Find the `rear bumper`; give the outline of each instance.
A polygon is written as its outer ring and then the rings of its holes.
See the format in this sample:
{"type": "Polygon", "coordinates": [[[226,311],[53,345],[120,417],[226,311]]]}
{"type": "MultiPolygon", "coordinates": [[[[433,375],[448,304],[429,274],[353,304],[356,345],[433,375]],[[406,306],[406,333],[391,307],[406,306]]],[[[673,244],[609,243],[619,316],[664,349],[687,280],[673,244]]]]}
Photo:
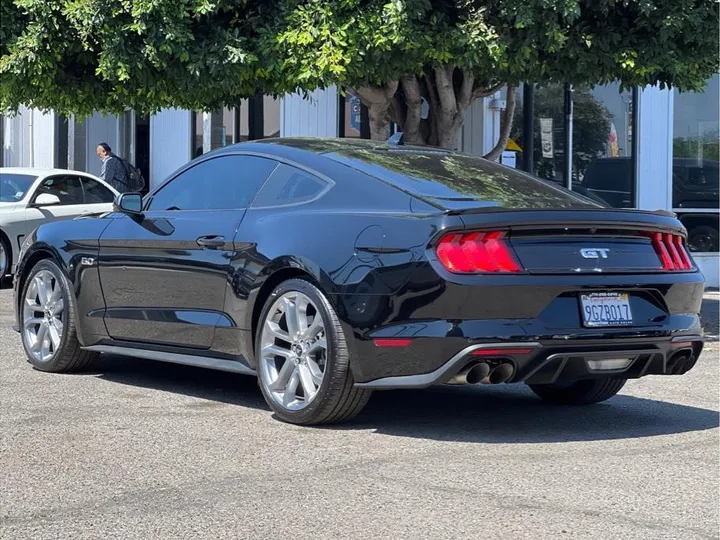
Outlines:
{"type": "Polygon", "coordinates": [[[456,375],[481,362],[510,363],[513,367],[513,374],[507,382],[512,383],[547,384],[599,377],[636,378],[648,375],[667,375],[684,373],[693,367],[703,348],[703,337],[699,334],[688,334],[669,338],[621,340],[617,339],[597,340],[569,343],[565,340],[506,342],[495,342],[471,345],[464,348],[439,367],[431,372],[390,376],[357,383],[357,387],[377,389],[422,388],[451,381],[456,375]],[[628,364],[619,369],[596,369],[594,360],[626,359],[628,364]],[[491,359],[483,354],[489,350],[494,351],[491,359]],[[517,354],[518,349],[527,350],[527,353],[517,354]],[[501,353],[504,348],[509,354],[501,353]]]}

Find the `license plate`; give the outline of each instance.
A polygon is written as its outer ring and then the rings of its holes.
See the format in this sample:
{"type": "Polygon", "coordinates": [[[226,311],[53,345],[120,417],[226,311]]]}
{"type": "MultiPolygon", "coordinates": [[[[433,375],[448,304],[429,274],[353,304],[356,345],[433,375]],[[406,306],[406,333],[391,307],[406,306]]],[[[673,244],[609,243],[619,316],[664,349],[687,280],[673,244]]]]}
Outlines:
{"type": "Polygon", "coordinates": [[[589,293],[591,294],[580,294],[580,302],[584,325],[587,327],[600,327],[627,326],[633,324],[628,294],[620,293],[589,293]]]}

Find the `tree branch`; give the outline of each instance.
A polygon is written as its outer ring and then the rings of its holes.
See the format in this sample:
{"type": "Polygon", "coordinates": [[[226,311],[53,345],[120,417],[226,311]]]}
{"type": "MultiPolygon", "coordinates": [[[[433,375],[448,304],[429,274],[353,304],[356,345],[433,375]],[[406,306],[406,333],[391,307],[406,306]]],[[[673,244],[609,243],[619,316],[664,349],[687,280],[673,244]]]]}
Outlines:
{"type": "Polygon", "coordinates": [[[500,156],[507,146],[513,119],[516,101],[515,85],[508,84],[507,89],[506,108],[503,113],[501,124],[499,140],[493,149],[483,157],[492,161],[497,161],[500,156]]]}
{"type": "Polygon", "coordinates": [[[500,82],[487,88],[478,88],[474,90],[473,95],[473,99],[482,98],[491,96],[501,89],[505,84],[504,82],[500,82]]]}

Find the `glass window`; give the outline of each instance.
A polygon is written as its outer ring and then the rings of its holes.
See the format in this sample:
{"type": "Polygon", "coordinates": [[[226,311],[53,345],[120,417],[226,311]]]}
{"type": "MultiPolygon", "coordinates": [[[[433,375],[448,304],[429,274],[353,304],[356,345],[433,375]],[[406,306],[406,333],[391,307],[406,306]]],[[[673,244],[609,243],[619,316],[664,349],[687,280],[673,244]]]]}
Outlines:
{"type": "Polygon", "coordinates": [[[597,206],[586,199],[550,182],[545,182],[502,165],[466,155],[427,151],[423,152],[352,149],[325,155],[331,158],[392,184],[407,192],[450,208],[477,207],[479,202],[482,206],[509,208],[591,208],[597,206]]]}
{"type": "Polygon", "coordinates": [[[259,189],[277,164],[274,160],[251,156],[220,156],[197,164],[181,173],[165,185],[153,196],[148,209],[152,211],[177,210],[213,210],[247,208],[259,189]]]}
{"type": "Polygon", "coordinates": [[[59,197],[61,205],[77,205],[84,204],[84,197],[82,185],[80,179],[74,176],[54,176],[46,179],[42,182],[35,194],[35,198],[41,194],[49,194],[59,197]]]}
{"type": "Polygon", "coordinates": [[[17,174],[2,173],[0,176],[0,202],[16,202],[22,200],[26,195],[28,191],[37,178],[36,176],[17,174]]]}
{"type": "Polygon", "coordinates": [[[573,125],[572,148],[573,190],[598,198],[615,208],[634,208],[634,199],[632,147],[632,92],[628,90],[621,91],[618,82],[593,88],[581,86],[573,89],[573,125]]]}
{"type": "Polygon", "coordinates": [[[81,177],[81,181],[84,189],[85,203],[89,204],[110,203],[114,201],[114,196],[113,192],[92,178],[81,177]]]}
{"type": "Polygon", "coordinates": [[[673,148],[673,163],[672,188],[673,208],[688,231],[688,245],[693,252],[717,252],[719,247],[718,234],[720,220],[719,215],[719,159],[720,125],[719,127],[720,74],[707,81],[707,85],[703,92],[682,93],[674,90],[673,148]]]}
{"type": "Polygon", "coordinates": [[[295,204],[313,199],[327,187],[327,183],[320,179],[292,166],[280,164],[263,187],[253,203],[253,207],[262,207],[295,204]]]}

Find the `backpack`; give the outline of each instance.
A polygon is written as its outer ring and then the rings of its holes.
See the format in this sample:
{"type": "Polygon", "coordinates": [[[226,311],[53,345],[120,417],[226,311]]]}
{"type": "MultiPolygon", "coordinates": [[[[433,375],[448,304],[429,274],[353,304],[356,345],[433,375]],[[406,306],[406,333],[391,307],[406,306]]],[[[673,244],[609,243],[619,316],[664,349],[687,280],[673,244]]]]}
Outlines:
{"type": "Polygon", "coordinates": [[[125,170],[126,174],[128,190],[131,192],[140,192],[146,187],[146,182],[139,169],[134,166],[125,159],[118,156],[113,156],[119,159],[125,170]]]}

